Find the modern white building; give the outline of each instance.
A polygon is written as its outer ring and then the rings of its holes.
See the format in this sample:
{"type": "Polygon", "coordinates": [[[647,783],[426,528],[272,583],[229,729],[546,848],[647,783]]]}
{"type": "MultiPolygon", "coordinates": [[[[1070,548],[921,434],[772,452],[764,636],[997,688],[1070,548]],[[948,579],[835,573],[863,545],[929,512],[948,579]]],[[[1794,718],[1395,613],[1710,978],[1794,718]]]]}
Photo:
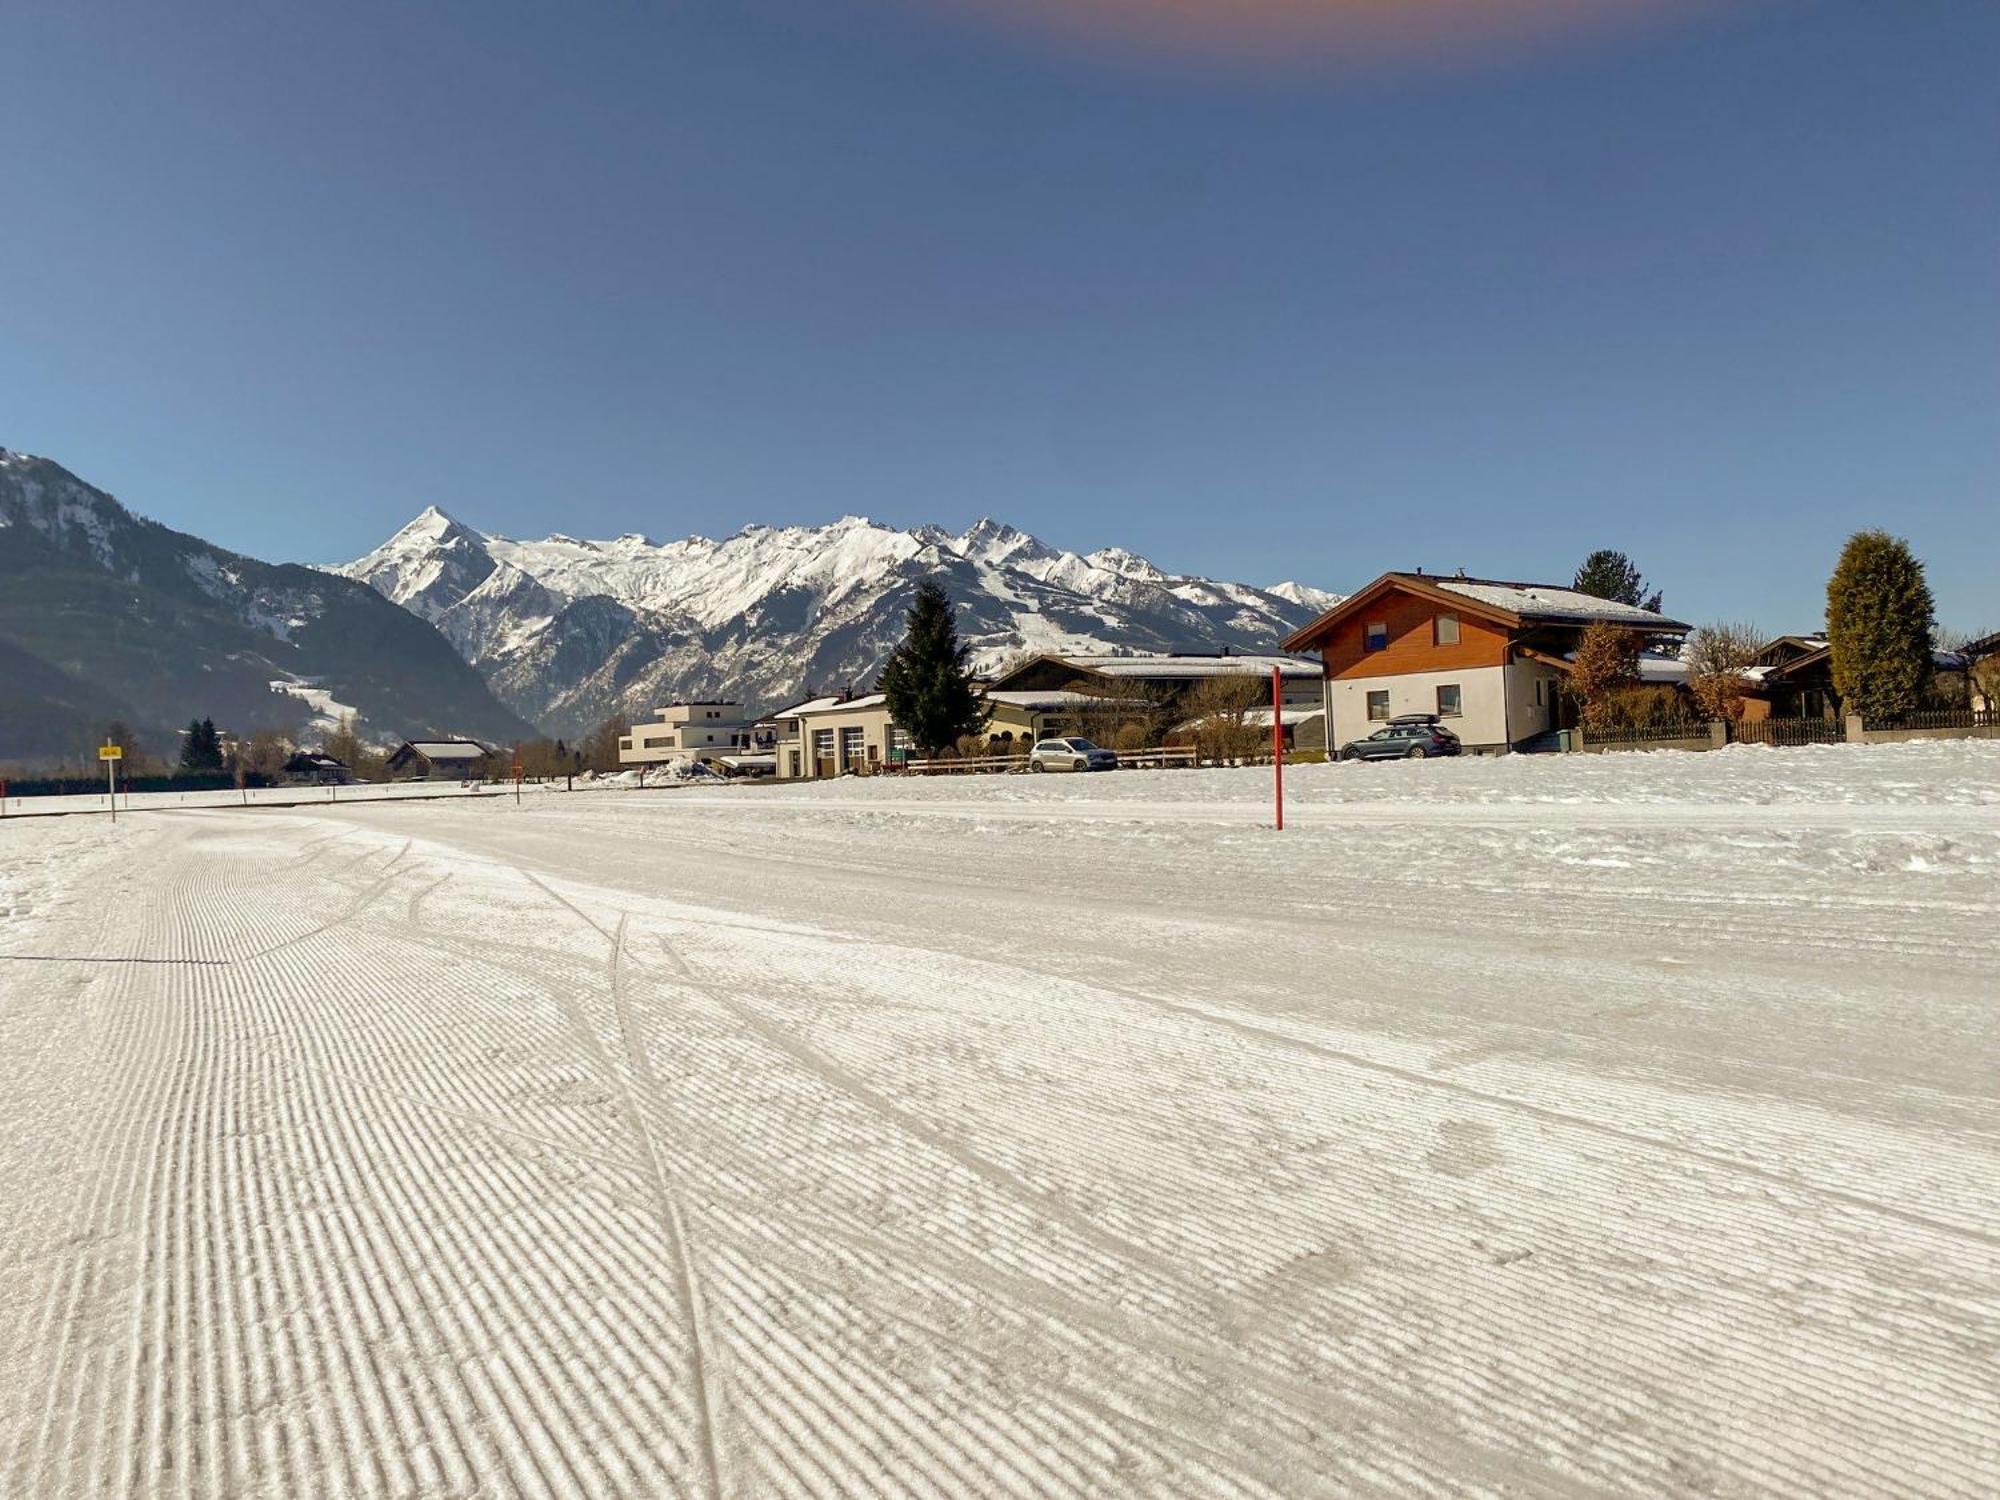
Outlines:
{"type": "Polygon", "coordinates": [[[713,760],[732,754],[745,754],[758,749],[752,721],[746,719],[742,703],[723,699],[674,703],[658,709],[656,722],[637,724],[619,742],[619,762],[629,765],[657,764],[687,757],[699,760],[713,760]]]}

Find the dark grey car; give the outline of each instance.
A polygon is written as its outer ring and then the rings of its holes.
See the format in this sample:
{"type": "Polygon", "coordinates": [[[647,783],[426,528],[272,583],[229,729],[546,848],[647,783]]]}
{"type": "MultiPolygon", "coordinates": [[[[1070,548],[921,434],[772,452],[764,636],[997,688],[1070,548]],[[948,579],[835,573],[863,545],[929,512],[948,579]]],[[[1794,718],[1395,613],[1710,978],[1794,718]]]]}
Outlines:
{"type": "Polygon", "coordinates": [[[1341,760],[1397,759],[1457,755],[1462,749],[1456,734],[1440,725],[1436,715],[1413,715],[1392,719],[1369,736],[1346,743],[1338,753],[1341,760]]]}

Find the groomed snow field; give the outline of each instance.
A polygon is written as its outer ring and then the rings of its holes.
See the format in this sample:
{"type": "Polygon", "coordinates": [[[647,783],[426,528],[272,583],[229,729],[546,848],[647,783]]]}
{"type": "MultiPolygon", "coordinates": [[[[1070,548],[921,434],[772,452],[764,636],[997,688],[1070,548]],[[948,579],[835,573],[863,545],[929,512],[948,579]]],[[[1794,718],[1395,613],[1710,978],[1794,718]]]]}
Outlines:
{"type": "Polygon", "coordinates": [[[1714,1496],[1993,1497],[2000,1481],[2000,744],[1936,744],[1311,767],[1292,773],[1286,832],[1268,828],[1268,770],[938,780],[278,808],[192,808],[0,822],[0,1497],[447,1497],[1714,1496]]]}

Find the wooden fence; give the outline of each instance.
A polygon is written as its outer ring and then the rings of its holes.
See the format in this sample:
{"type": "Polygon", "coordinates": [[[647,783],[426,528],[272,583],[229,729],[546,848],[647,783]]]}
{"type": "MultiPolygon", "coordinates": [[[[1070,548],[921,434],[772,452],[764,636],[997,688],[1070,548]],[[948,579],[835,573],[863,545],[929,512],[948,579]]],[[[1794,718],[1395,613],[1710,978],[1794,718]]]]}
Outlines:
{"type": "MultiPolygon", "coordinates": [[[[908,760],[902,769],[913,775],[968,774],[998,774],[1026,771],[1030,762],[1027,755],[974,757],[947,757],[908,760]]],[[[1162,749],[1117,752],[1120,770],[1194,766],[1197,752],[1191,748],[1166,748],[1162,749]]]]}
{"type": "Polygon", "coordinates": [[[1797,746],[1813,744],[1837,744],[1845,741],[1846,731],[1842,721],[1823,717],[1773,718],[1750,721],[1734,721],[1729,726],[1729,738],[1732,743],[1759,744],[1778,746],[1797,746]]]}

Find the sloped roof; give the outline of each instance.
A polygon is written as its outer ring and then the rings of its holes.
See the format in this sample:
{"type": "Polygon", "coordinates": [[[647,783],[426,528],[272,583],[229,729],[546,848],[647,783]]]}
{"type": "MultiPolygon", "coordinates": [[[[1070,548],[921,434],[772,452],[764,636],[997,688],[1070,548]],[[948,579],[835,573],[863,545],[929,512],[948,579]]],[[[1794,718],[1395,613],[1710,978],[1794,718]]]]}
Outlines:
{"type": "Polygon", "coordinates": [[[840,698],[830,695],[822,695],[790,706],[774,712],[767,717],[771,720],[782,720],[817,711],[840,702],[840,698]]]}
{"type": "Polygon", "coordinates": [[[1387,572],[1288,636],[1281,644],[1288,651],[1310,649],[1323,639],[1331,626],[1361,612],[1387,591],[1400,590],[1446,605],[1463,605],[1474,613],[1516,628],[1536,623],[1585,626],[1602,621],[1652,633],[1681,633],[1691,629],[1687,624],[1655,612],[1589,595],[1562,585],[1397,572],[1387,572]]]}
{"type": "Polygon", "coordinates": [[[1043,691],[1013,690],[996,690],[984,692],[981,696],[984,701],[1029,709],[1066,708],[1090,705],[1106,701],[1094,694],[1064,689],[1043,691]]]}
{"type": "MultiPolygon", "coordinates": [[[[1324,716],[1324,708],[1316,706],[1294,705],[1282,709],[1281,722],[1285,727],[1297,727],[1324,716]]],[[[1270,729],[1272,721],[1272,708],[1268,705],[1246,709],[1240,716],[1241,722],[1247,726],[1270,729]]],[[[1192,731],[1205,721],[1198,716],[1173,727],[1172,733],[1182,733],[1192,731]]]]}
{"type": "Polygon", "coordinates": [[[1230,675],[1267,675],[1275,668],[1285,676],[1318,678],[1323,670],[1317,661],[1286,654],[1214,653],[1165,653],[1146,655],[1123,653],[1064,653],[1040,655],[1009,672],[999,680],[1004,681],[1041,662],[1057,662],[1078,671],[1116,679],[1191,681],[1230,675]]]}
{"type": "Polygon", "coordinates": [[[1442,590],[1530,620],[1546,620],[1567,623],[1607,622],[1660,631],[1688,628],[1682,623],[1646,609],[1589,595],[1564,586],[1475,579],[1426,579],[1442,590]]]}
{"type": "Polygon", "coordinates": [[[441,740],[437,741],[407,741],[407,748],[433,761],[446,760],[472,760],[489,756],[493,753],[490,748],[478,742],[457,740],[441,740]]]}
{"type": "Polygon", "coordinates": [[[885,695],[876,693],[845,699],[829,697],[814,700],[787,710],[777,717],[806,717],[853,710],[870,710],[881,707],[886,701],[885,695]]]}

